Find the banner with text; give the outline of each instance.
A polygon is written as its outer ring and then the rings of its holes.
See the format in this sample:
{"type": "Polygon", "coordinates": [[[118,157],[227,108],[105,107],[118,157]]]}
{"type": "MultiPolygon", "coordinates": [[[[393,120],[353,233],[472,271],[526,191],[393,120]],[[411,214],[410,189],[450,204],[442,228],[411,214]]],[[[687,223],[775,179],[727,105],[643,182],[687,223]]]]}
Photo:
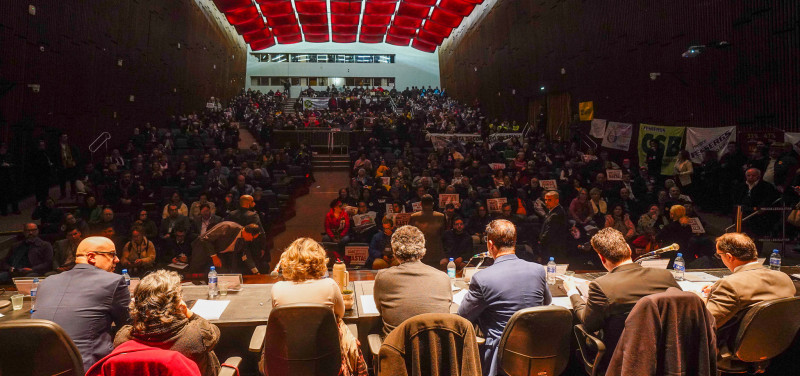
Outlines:
{"type": "Polygon", "coordinates": [[[698,128],[692,127],[686,128],[686,145],[685,149],[689,152],[691,160],[696,163],[702,163],[704,152],[711,151],[716,153],[718,159],[723,155],[729,143],[736,140],[736,127],[730,127],[704,128],[698,128]]]}
{"type": "Polygon", "coordinates": [[[329,98],[327,97],[312,98],[308,97],[304,97],[300,99],[304,109],[309,110],[328,109],[329,103],[329,98]]]}
{"type": "Polygon", "coordinates": [[[629,123],[608,122],[603,139],[602,144],[603,147],[619,150],[628,151],[632,134],[633,125],[629,123]]]}
{"type": "Polygon", "coordinates": [[[595,138],[600,139],[604,138],[606,129],[607,120],[601,119],[594,119],[591,121],[590,136],[595,138]]]}
{"type": "Polygon", "coordinates": [[[646,166],[646,151],[651,140],[654,140],[661,144],[664,154],[663,153],[661,175],[674,175],[674,163],[679,153],[682,149],[683,140],[685,132],[685,127],[660,126],[644,124],[640,124],[638,144],[638,157],[640,166],[646,166]]]}

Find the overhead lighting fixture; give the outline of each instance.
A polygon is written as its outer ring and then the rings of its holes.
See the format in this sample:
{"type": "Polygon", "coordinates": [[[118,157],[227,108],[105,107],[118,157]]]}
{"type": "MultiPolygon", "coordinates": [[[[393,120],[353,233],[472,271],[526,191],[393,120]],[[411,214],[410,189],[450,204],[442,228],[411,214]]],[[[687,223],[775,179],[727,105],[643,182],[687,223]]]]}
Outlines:
{"type": "Polygon", "coordinates": [[[704,45],[693,45],[695,46],[690,46],[684,53],[683,51],[682,57],[687,58],[692,58],[698,56],[706,46],[704,45]]]}

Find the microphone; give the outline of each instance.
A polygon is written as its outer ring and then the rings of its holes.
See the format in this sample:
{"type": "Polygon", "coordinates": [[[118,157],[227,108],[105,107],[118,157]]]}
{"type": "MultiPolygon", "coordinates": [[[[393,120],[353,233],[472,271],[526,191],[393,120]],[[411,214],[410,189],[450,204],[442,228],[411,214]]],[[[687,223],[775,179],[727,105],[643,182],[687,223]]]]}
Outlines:
{"type": "Polygon", "coordinates": [[[645,258],[659,255],[666,252],[673,251],[681,249],[680,248],[679,244],[675,243],[673,243],[673,244],[666,247],[661,248],[644,254],[637,258],[635,261],[638,261],[645,258]]]}
{"type": "Polygon", "coordinates": [[[280,258],[278,264],[277,262],[276,266],[270,274],[270,277],[278,277],[282,261],[282,258],[280,258]]]}
{"type": "Polygon", "coordinates": [[[482,258],[491,257],[490,253],[487,251],[486,252],[478,253],[471,257],[473,258],[482,258]]]}

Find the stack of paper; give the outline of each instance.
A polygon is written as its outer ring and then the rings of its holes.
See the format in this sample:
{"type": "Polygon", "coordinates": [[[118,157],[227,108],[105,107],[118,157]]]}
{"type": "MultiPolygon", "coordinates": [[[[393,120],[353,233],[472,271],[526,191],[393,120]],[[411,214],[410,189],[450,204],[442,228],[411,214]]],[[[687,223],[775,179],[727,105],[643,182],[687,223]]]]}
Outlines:
{"type": "Polygon", "coordinates": [[[553,297],[552,300],[551,305],[554,305],[563,307],[568,309],[572,309],[573,307],[571,301],[569,297],[553,297]]]}
{"type": "Polygon", "coordinates": [[[361,295],[360,298],[361,307],[364,314],[379,314],[378,310],[375,303],[373,295],[361,295]]]}
{"type": "Polygon", "coordinates": [[[710,274],[703,272],[684,272],[684,279],[688,281],[695,282],[709,282],[713,283],[720,279],[720,278],[710,274]]]}
{"type": "Polygon", "coordinates": [[[192,312],[208,320],[218,320],[221,316],[230,302],[229,300],[207,300],[201,299],[196,302],[192,308],[192,312]]]}
{"type": "Polygon", "coordinates": [[[464,298],[468,292],[468,290],[464,289],[453,295],[453,302],[458,305],[460,306],[461,305],[464,298]]]}

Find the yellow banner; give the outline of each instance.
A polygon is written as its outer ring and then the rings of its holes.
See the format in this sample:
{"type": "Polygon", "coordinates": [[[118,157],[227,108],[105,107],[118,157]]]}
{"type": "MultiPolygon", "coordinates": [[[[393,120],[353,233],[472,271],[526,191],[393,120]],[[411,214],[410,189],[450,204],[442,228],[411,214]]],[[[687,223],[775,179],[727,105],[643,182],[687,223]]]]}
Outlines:
{"type": "Polygon", "coordinates": [[[579,105],[580,121],[589,121],[593,120],[594,111],[593,110],[593,101],[586,102],[580,102],[579,105]]]}

